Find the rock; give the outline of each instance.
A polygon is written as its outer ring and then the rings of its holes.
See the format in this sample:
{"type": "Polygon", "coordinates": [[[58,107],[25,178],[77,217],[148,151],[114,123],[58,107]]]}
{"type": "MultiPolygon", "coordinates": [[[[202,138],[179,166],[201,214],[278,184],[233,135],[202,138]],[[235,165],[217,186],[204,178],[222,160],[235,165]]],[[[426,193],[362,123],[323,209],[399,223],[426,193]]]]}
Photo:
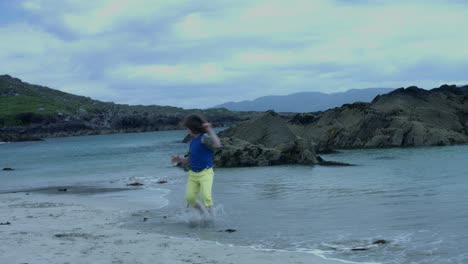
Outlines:
{"type": "Polygon", "coordinates": [[[134,182],[134,183],[127,184],[127,186],[141,186],[145,184],[143,184],[138,182],[134,182]]]}
{"type": "Polygon", "coordinates": [[[468,143],[468,100],[466,100],[468,91],[465,87],[442,86],[429,91],[415,87],[401,88],[387,94],[378,96],[370,103],[360,103],[348,104],[316,114],[308,120],[302,122],[298,121],[298,117],[292,118],[289,126],[296,136],[316,142],[316,151],[321,152],[333,149],[376,148],[450,145],[468,143]]]}
{"type": "Polygon", "coordinates": [[[164,180],[160,180],[156,183],[160,184],[164,184],[168,182],[169,181],[164,180]]]}
{"type": "Polygon", "coordinates": [[[365,251],[369,249],[367,248],[355,248],[351,249],[351,251],[365,251]]]}
{"type": "Polygon", "coordinates": [[[7,168],[3,168],[3,171],[14,171],[14,169],[13,168],[5,167],[7,168]]]}
{"type": "Polygon", "coordinates": [[[288,122],[292,124],[303,125],[307,125],[312,123],[316,121],[317,119],[318,114],[312,113],[300,113],[302,114],[297,114],[291,118],[288,122]]]}
{"type": "Polygon", "coordinates": [[[296,140],[296,137],[288,127],[286,121],[273,112],[266,112],[264,115],[254,120],[244,122],[235,127],[226,130],[219,134],[223,137],[234,137],[248,142],[253,144],[260,145],[271,148],[281,144],[287,144],[296,140]]]}
{"type": "Polygon", "coordinates": [[[214,162],[217,167],[239,167],[260,166],[264,166],[281,164],[281,151],[274,149],[252,144],[246,141],[235,138],[221,138],[222,148],[215,151],[214,158],[214,162]]]}
{"type": "Polygon", "coordinates": [[[342,162],[328,161],[321,161],[323,162],[319,162],[318,165],[323,166],[356,166],[353,164],[346,163],[342,162]]]}
{"type": "Polygon", "coordinates": [[[234,229],[224,229],[226,230],[221,230],[217,232],[223,232],[232,233],[238,231],[234,229]]]}
{"type": "Polygon", "coordinates": [[[388,242],[385,240],[377,240],[372,243],[373,244],[385,244],[388,242]]]}
{"type": "Polygon", "coordinates": [[[58,189],[59,192],[67,192],[67,188],[61,188],[63,189],[58,189]]]}
{"type": "Polygon", "coordinates": [[[149,219],[146,217],[142,219],[144,220],[143,221],[145,222],[149,219]]]}
{"type": "Polygon", "coordinates": [[[4,223],[0,223],[0,225],[11,225],[11,223],[10,222],[6,222],[4,223]]]}
{"type": "Polygon", "coordinates": [[[287,164],[317,164],[314,145],[309,141],[295,136],[288,127],[286,121],[273,112],[268,112],[257,119],[245,122],[233,128],[228,129],[221,134],[222,147],[215,152],[214,158],[216,166],[223,167],[265,166],[287,164]]]}
{"type": "Polygon", "coordinates": [[[32,135],[26,135],[16,132],[12,132],[6,133],[1,131],[3,129],[0,129],[0,140],[2,142],[18,142],[37,141],[44,141],[40,137],[32,135]]]}
{"type": "Polygon", "coordinates": [[[318,164],[318,165],[323,166],[355,166],[354,164],[344,163],[345,162],[328,161],[325,160],[319,156],[317,156],[318,164]]]}
{"type": "MultiPolygon", "coordinates": [[[[388,242],[385,240],[377,240],[372,243],[374,245],[386,244],[388,242]]],[[[362,247],[360,248],[354,248],[350,250],[352,251],[365,251],[370,249],[371,248],[362,247]]]]}

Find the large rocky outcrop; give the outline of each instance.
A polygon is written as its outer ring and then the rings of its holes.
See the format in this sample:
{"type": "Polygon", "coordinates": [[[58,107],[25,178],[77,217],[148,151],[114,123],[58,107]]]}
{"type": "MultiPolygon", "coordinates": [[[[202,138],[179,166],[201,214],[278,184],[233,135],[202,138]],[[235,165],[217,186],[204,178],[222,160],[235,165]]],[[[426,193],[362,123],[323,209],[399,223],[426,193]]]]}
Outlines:
{"type": "Polygon", "coordinates": [[[216,151],[214,157],[214,162],[217,167],[237,167],[260,166],[264,166],[280,164],[281,152],[273,148],[265,148],[267,147],[252,144],[246,141],[234,138],[222,138],[221,140],[223,147],[216,151]]]}
{"type": "Polygon", "coordinates": [[[317,145],[317,151],[323,151],[339,148],[371,148],[394,147],[425,146],[461,144],[468,144],[468,86],[460,87],[444,85],[439,88],[428,91],[417,87],[401,88],[385,95],[378,96],[370,103],[360,103],[348,104],[320,113],[298,115],[290,120],[290,128],[297,135],[314,141],[317,145]]]}
{"type": "Polygon", "coordinates": [[[233,128],[226,130],[221,133],[223,147],[215,153],[215,164],[220,167],[257,166],[288,164],[317,164],[318,162],[316,157],[314,145],[308,140],[303,139],[294,135],[288,127],[286,121],[273,112],[268,112],[259,118],[254,120],[244,122],[233,128]]]}
{"type": "Polygon", "coordinates": [[[233,137],[244,140],[253,144],[262,145],[266,147],[273,147],[295,141],[297,137],[292,132],[289,128],[286,121],[274,112],[268,111],[259,118],[241,123],[234,127],[223,131],[220,135],[223,137],[233,137]]]}

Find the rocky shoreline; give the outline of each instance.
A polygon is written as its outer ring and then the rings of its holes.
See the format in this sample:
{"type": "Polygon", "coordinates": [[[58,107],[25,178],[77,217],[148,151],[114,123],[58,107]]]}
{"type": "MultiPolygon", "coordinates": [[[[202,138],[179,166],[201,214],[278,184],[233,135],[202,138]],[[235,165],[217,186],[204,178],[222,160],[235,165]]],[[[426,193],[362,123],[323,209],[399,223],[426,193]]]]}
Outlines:
{"type": "Polygon", "coordinates": [[[229,126],[250,119],[259,114],[254,112],[232,112],[225,109],[209,109],[205,110],[197,109],[188,110],[176,107],[152,105],[148,106],[137,105],[133,106],[99,101],[86,97],[69,94],[46,87],[30,84],[8,75],[0,75],[0,141],[9,142],[38,140],[44,138],[119,133],[128,133],[171,130],[180,129],[180,122],[188,114],[193,112],[203,114],[216,126],[229,126]]]}
{"type": "Polygon", "coordinates": [[[292,133],[284,119],[274,112],[267,112],[260,118],[244,122],[235,127],[226,130],[220,133],[222,140],[223,147],[215,152],[215,164],[222,167],[262,166],[289,164],[300,164],[309,165],[318,163],[315,152],[315,148],[312,142],[298,137],[292,133]]]}
{"type": "Polygon", "coordinates": [[[317,146],[316,150],[320,153],[336,149],[377,148],[430,146],[442,146],[468,143],[468,86],[460,87],[445,85],[429,91],[415,87],[401,88],[387,94],[378,96],[370,103],[362,103],[346,104],[341,107],[328,110],[324,112],[299,114],[289,120],[289,126],[294,134],[313,141],[317,146]]]}
{"type": "Polygon", "coordinates": [[[321,160],[316,153],[329,153],[337,149],[376,148],[434,146],[468,144],[468,85],[461,87],[446,85],[431,90],[427,90],[416,87],[401,88],[384,95],[379,95],[370,103],[356,102],[322,112],[293,114],[268,111],[264,113],[254,112],[232,112],[225,109],[189,110],[173,107],[151,106],[133,106],[102,102],[79,96],[68,94],[45,87],[29,84],[4,74],[0,79],[0,103],[7,106],[0,116],[0,142],[31,141],[43,138],[103,134],[158,131],[180,129],[180,122],[189,113],[202,113],[215,126],[229,126],[230,128],[221,133],[223,148],[216,151],[215,162],[219,167],[263,166],[291,164],[351,165],[334,163],[321,160]],[[26,108],[24,99],[36,103],[37,111],[29,112],[25,110],[12,114],[10,108],[26,108]]]}
{"type": "Polygon", "coordinates": [[[215,159],[216,164],[221,167],[262,166],[289,164],[317,164],[325,166],[352,166],[352,164],[324,161],[317,153],[329,153],[339,149],[378,148],[432,146],[439,146],[461,144],[468,144],[468,86],[460,87],[445,85],[435,89],[426,90],[415,87],[401,88],[387,94],[378,96],[370,103],[360,103],[346,104],[340,107],[317,113],[303,113],[292,116],[282,116],[271,111],[267,112],[261,117],[241,123],[235,127],[226,130],[221,133],[224,147],[216,152],[215,159]]]}

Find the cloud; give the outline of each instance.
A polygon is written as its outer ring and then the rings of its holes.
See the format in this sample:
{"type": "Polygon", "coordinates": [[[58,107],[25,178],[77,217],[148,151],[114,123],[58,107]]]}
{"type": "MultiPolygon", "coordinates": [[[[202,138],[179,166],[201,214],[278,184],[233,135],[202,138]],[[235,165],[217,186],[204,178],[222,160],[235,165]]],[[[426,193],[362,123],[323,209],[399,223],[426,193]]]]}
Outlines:
{"type": "Polygon", "coordinates": [[[237,73],[228,71],[221,66],[213,63],[207,63],[203,64],[190,65],[188,64],[166,65],[162,64],[146,65],[123,65],[111,70],[109,73],[113,78],[121,78],[135,80],[151,80],[163,84],[196,84],[217,83],[221,83],[235,77],[237,73]]]}
{"type": "Polygon", "coordinates": [[[22,7],[31,11],[35,11],[36,12],[42,10],[42,6],[40,2],[36,1],[25,1],[21,3],[22,7]]]}
{"type": "MultiPolygon", "coordinates": [[[[416,65],[426,62],[438,63],[447,62],[455,63],[468,59],[466,47],[468,38],[460,32],[460,25],[468,26],[468,20],[465,16],[466,8],[437,1],[421,9],[421,3],[392,2],[386,1],[377,2],[361,1],[357,4],[346,4],[329,1],[306,1],[270,2],[258,1],[251,5],[221,13],[193,13],[186,16],[173,26],[174,34],[182,40],[203,41],[208,42],[218,39],[251,38],[252,42],[246,48],[235,50],[227,60],[226,65],[239,69],[254,71],[276,81],[273,83],[289,83],[302,84],[303,89],[312,78],[324,79],[349,77],[349,83],[345,79],[341,79],[345,85],[352,82],[350,74],[354,75],[357,80],[383,78],[393,79],[416,65]],[[279,48],[259,47],[254,44],[259,37],[266,38],[282,43],[279,48]],[[329,72],[320,70],[322,65],[333,65],[342,69],[329,72]],[[306,74],[302,74],[300,69],[312,69],[306,74]],[[270,74],[274,68],[281,77],[270,74]]],[[[420,82],[414,78],[407,81],[420,82]]],[[[420,75],[412,71],[415,77],[420,75]]],[[[436,71],[431,74],[441,73],[436,71]]]]}
{"type": "Polygon", "coordinates": [[[170,104],[187,107],[205,107],[212,101],[214,105],[227,101],[253,99],[259,96],[307,91],[335,92],[353,88],[380,87],[397,87],[415,85],[431,88],[443,82],[459,83],[466,79],[468,68],[468,19],[466,15],[468,7],[464,1],[391,1],[293,0],[289,1],[245,0],[194,1],[184,0],[165,1],[161,0],[77,1],[28,0],[7,5],[0,3],[2,15],[9,19],[0,19],[0,61],[0,73],[8,73],[30,82],[107,101],[112,100],[122,103],[149,104],[170,104]]]}
{"type": "Polygon", "coordinates": [[[52,0],[28,0],[21,3],[21,7],[41,17],[55,23],[74,34],[85,37],[115,31],[129,23],[151,23],[165,17],[169,17],[183,11],[183,7],[188,5],[190,2],[186,0],[173,0],[169,1],[159,0],[114,0],[84,1],[64,0],[59,2],[52,0]]]}
{"type": "Polygon", "coordinates": [[[22,23],[17,24],[11,24],[0,28],[0,35],[3,36],[0,42],[0,55],[2,58],[20,56],[31,56],[43,54],[48,50],[62,46],[64,44],[61,40],[46,32],[34,26],[22,23]]]}

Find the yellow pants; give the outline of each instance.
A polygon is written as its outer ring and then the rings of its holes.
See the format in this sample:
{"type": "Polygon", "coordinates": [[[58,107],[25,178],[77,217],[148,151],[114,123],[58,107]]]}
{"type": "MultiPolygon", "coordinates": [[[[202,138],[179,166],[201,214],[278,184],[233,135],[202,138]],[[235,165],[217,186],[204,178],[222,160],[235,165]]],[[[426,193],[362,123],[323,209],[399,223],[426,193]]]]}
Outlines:
{"type": "Polygon", "coordinates": [[[201,197],[203,202],[206,207],[214,205],[213,204],[211,193],[213,181],[214,173],[212,167],[199,172],[194,172],[190,170],[188,173],[188,180],[186,188],[186,199],[189,205],[192,206],[196,204],[198,193],[201,193],[201,197]]]}

